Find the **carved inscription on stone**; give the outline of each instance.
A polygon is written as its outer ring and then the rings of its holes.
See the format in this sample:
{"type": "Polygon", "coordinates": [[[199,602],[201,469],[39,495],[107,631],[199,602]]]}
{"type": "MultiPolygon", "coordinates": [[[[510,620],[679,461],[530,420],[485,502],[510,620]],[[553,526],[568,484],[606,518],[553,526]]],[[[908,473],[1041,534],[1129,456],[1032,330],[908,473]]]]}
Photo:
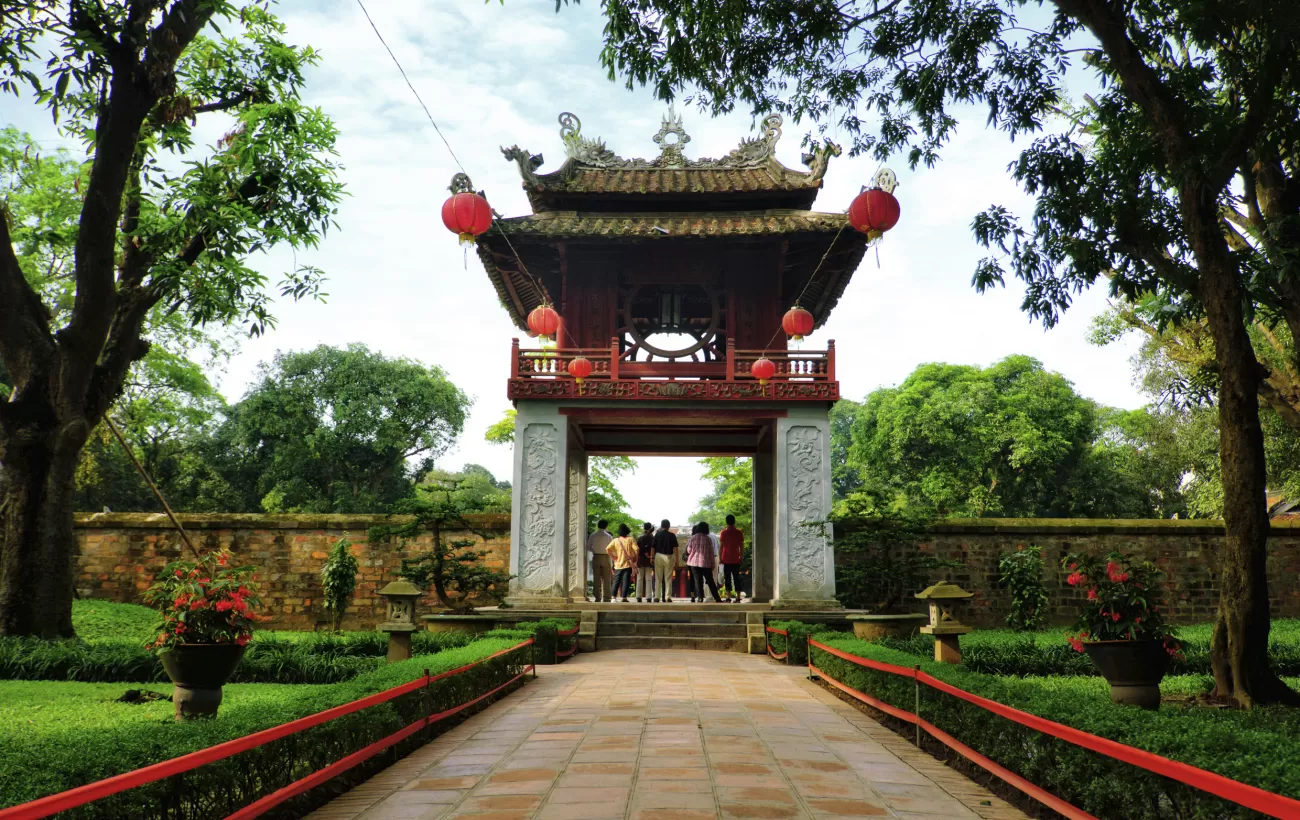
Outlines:
{"type": "Polygon", "coordinates": [[[815,592],[824,584],[827,556],[825,525],[810,526],[809,522],[822,522],[829,516],[826,488],[823,484],[823,431],[815,426],[794,426],[789,429],[786,439],[786,478],[788,489],[788,577],[791,588],[798,591],[815,592]]]}
{"type": "Polygon", "coordinates": [[[571,451],[568,466],[567,494],[568,536],[566,548],[568,584],[569,590],[585,590],[585,580],[586,574],[583,554],[585,547],[585,520],[579,517],[581,511],[580,502],[585,494],[585,477],[579,463],[580,459],[571,451]]]}
{"type": "Polygon", "coordinates": [[[560,526],[556,491],[558,463],[557,450],[557,431],[552,424],[530,424],[525,427],[522,440],[523,454],[522,522],[519,531],[520,535],[518,567],[520,588],[527,591],[548,592],[556,582],[552,561],[557,532],[560,526]]]}

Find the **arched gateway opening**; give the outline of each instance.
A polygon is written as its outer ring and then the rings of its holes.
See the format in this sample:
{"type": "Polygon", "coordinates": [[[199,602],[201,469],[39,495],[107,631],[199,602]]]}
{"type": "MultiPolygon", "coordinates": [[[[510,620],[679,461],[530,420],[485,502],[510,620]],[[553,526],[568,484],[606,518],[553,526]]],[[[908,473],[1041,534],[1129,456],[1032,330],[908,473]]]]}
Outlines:
{"type": "Polygon", "coordinates": [[[753,459],[753,599],[777,607],[824,609],[837,608],[830,526],[807,526],[829,516],[831,499],[829,409],[839,396],[833,341],[824,350],[792,349],[782,328],[782,314],[796,303],[811,312],[817,327],[825,321],[863,256],[866,237],[848,227],[847,216],[810,210],[836,145],[804,155],[807,172],[786,168],[773,155],[782,130],[780,117],[767,117],[763,132],[720,159],[687,159],[681,149],[690,139],[671,112],[654,138],[662,152],[654,160],[624,159],[582,134],[576,116],[560,115],[566,161],[553,173],[537,174],[544,159],[514,146],[502,152],[517,163],[534,213],[499,220],[477,240],[477,250],[508,312],[523,331],[530,311],[545,303],[561,315],[554,343],[512,343],[508,392],[516,407],[510,604],[526,609],[569,608],[586,599],[586,485],[589,457],[600,455],[746,456],[753,459]],[[569,374],[569,362],[586,358],[591,370],[581,384],[569,374]]]}

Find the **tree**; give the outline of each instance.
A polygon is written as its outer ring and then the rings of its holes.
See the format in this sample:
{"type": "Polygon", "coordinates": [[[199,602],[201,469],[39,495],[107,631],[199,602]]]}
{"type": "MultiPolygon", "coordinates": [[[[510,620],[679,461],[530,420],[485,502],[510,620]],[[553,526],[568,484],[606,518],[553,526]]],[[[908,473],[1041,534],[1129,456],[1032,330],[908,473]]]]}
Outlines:
{"type": "Polygon", "coordinates": [[[832,496],[834,501],[839,501],[860,490],[862,485],[861,473],[850,461],[850,451],[852,440],[852,429],[862,408],[862,404],[851,400],[842,398],[833,405],[830,412],[831,464],[832,496]]]}
{"type": "Polygon", "coordinates": [[[1177,315],[1203,319],[1215,344],[1226,537],[1219,554],[1220,602],[1211,643],[1216,691],[1242,704],[1298,700],[1269,666],[1266,551],[1265,454],[1257,404],[1261,374],[1249,337],[1246,312],[1251,305],[1266,306],[1300,339],[1300,59],[1300,19],[1291,0],[1215,4],[1192,0],[1149,0],[1123,4],[1110,0],[850,0],[838,3],[791,0],[606,0],[604,64],[631,84],[651,84],[665,100],[691,86],[700,104],[721,112],[743,102],[757,114],[773,110],[843,128],[855,152],[869,151],[881,159],[902,150],[912,165],[933,164],[957,127],[959,106],[982,103],[990,126],[1014,136],[1043,132],[1011,166],[1011,174],[1038,202],[1027,227],[1003,207],[994,207],[974,220],[976,240],[995,251],[974,272],[979,290],[1002,283],[1008,268],[1027,285],[1023,308],[1050,327],[1077,291],[1106,276],[1114,293],[1134,298],[1157,293],[1177,315]],[[1073,106],[1067,99],[1075,55],[1098,92],[1073,106]]]}
{"type": "MultiPolygon", "coordinates": [[[[630,515],[627,511],[629,504],[617,486],[617,480],[635,471],[637,462],[628,456],[593,456],[588,461],[587,532],[593,531],[599,520],[615,521],[630,520],[630,515]]],[[[495,444],[514,444],[516,410],[511,408],[485,432],[485,440],[495,444]]]]}
{"type": "MultiPolygon", "coordinates": [[[[317,61],[314,50],[285,43],[283,26],[261,6],[217,0],[132,0],[128,2],[70,2],[65,9],[41,0],[19,0],[0,11],[0,91],[28,91],[48,108],[67,134],[86,143],[89,167],[80,186],[70,271],[71,307],[59,313],[30,283],[17,247],[25,231],[7,210],[0,217],[0,356],[13,388],[0,407],[0,458],[4,495],[0,503],[0,634],[72,636],[73,560],[72,504],[78,458],[88,439],[122,389],[131,366],[149,352],[144,321],[158,304],[198,324],[244,322],[257,334],[273,323],[265,275],[248,265],[249,256],[276,246],[313,247],[331,222],[341,192],[333,159],[336,130],[325,114],[298,102],[304,68],[317,61]],[[230,130],[207,152],[196,151],[192,135],[198,117],[225,116],[230,130]],[[202,36],[220,20],[225,31],[218,40],[202,36]]],[[[306,266],[285,275],[279,292],[293,298],[318,295],[322,273],[306,266]]]]}
{"type": "Polygon", "coordinates": [[[341,538],[336,542],[321,569],[322,597],[325,607],[331,611],[331,627],[334,632],[340,631],[344,612],[354,593],[359,566],[358,561],[351,551],[352,542],[345,538],[341,538]]]}
{"type": "Polygon", "coordinates": [[[470,513],[460,479],[448,479],[420,485],[413,497],[405,498],[394,505],[394,513],[412,516],[412,520],[405,524],[371,527],[368,538],[376,542],[397,538],[404,545],[426,531],[431,535],[432,548],[412,558],[403,558],[398,575],[425,590],[432,588],[440,604],[451,611],[473,611],[473,599],[485,594],[498,601],[504,598],[510,575],[486,566],[483,561],[488,551],[471,549],[478,543],[472,538],[447,538],[447,530],[467,531],[486,539],[464,516],[470,513]]]}
{"type": "Polygon", "coordinates": [[[937,516],[1148,517],[1155,513],[1138,481],[1127,479],[1114,457],[1122,442],[1100,449],[1094,446],[1104,413],[1094,403],[1076,394],[1070,382],[1027,356],[1011,356],[985,369],[963,365],[929,364],[920,366],[896,388],[883,388],[869,395],[853,424],[849,461],[860,474],[863,488],[892,508],[921,508],[937,516]],[[1111,489],[1118,482],[1124,491],[1111,489]]]}
{"type": "Polygon", "coordinates": [[[414,477],[427,471],[461,431],[471,400],[447,378],[442,369],[405,359],[390,359],[357,343],[342,349],[322,345],[311,351],[281,354],[260,368],[260,380],[230,412],[233,435],[243,460],[256,473],[256,490],[268,512],[376,512],[409,495],[414,477]]]}

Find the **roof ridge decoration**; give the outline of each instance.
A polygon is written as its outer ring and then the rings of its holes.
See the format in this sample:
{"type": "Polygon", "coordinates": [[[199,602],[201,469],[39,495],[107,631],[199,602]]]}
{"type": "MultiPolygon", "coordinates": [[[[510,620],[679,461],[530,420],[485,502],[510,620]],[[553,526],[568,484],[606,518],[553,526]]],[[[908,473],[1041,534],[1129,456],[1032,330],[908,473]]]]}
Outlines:
{"type": "MultiPolygon", "coordinates": [[[[581,133],[581,121],[574,113],[564,112],[557,117],[567,159],[562,169],[546,176],[565,175],[580,168],[611,170],[719,169],[730,170],[764,168],[780,175],[787,170],[775,158],[775,148],[782,135],[783,118],[778,114],[768,114],[762,121],[760,135],[742,139],[738,147],[722,157],[693,159],[685,157],[682,148],[692,140],[685,130],[681,116],[671,108],[662,120],[660,129],[652,138],[662,151],[656,159],[624,158],[611,151],[601,138],[588,138],[581,133]]],[[[501,150],[506,158],[516,162],[523,180],[530,186],[542,186],[537,173],[543,162],[543,154],[533,154],[515,145],[501,150]]],[[[809,182],[819,181],[824,176],[830,157],[842,154],[839,146],[828,140],[802,155],[803,164],[809,168],[806,176],[809,182]]]]}

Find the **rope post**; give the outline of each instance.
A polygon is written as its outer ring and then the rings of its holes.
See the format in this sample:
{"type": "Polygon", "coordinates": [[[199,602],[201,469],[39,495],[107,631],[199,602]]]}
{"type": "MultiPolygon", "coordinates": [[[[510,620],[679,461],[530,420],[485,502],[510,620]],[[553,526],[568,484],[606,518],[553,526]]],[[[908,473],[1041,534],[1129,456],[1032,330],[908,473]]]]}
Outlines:
{"type": "Polygon", "coordinates": [[[915,742],[918,749],[921,749],[921,730],[920,719],[921,695],[919,679],[920,665],[915,665],[913,674],[915,692],[914,701],[914,713],[917,718],[917,723],[915,723],[915,742]]]}

